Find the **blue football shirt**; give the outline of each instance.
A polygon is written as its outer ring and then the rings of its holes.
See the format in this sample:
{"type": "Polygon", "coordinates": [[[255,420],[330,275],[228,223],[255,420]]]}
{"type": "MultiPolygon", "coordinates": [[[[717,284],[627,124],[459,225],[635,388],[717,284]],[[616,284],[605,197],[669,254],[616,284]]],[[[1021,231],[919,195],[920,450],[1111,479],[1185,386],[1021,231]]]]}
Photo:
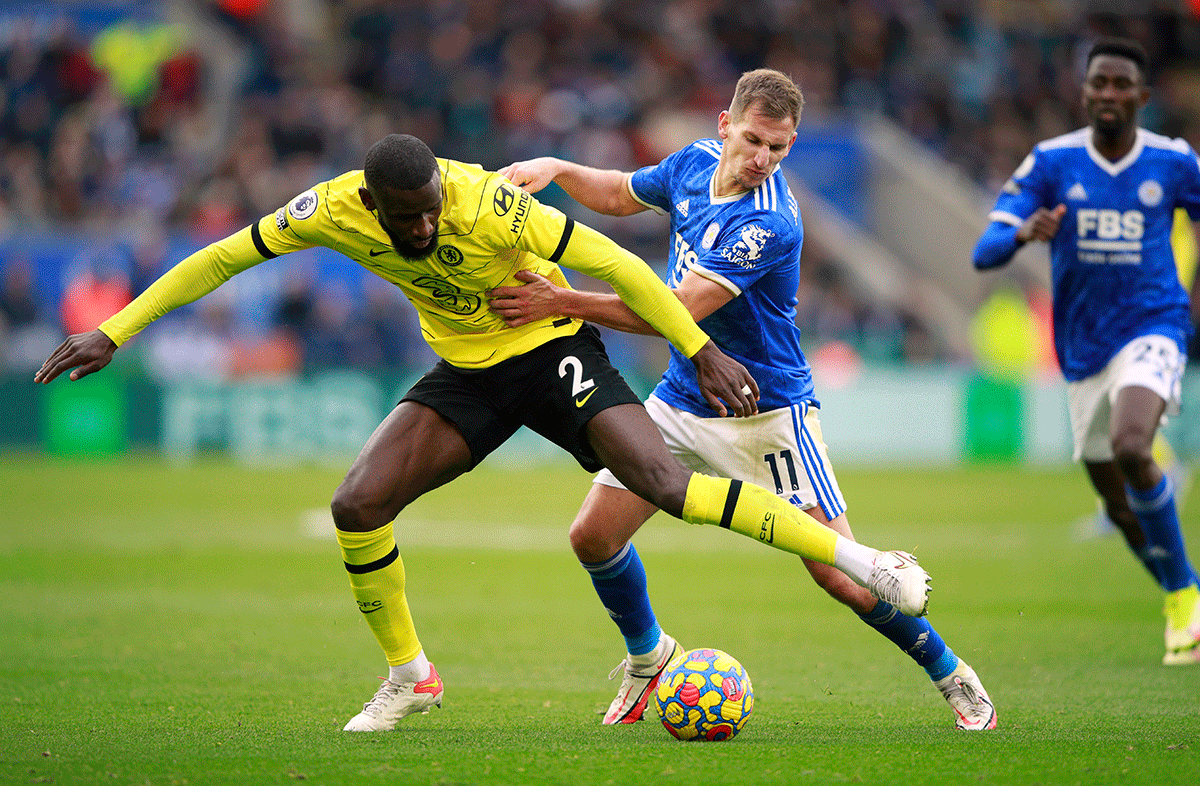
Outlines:
{"type": "MultiPolygon", "coordinates": [[[[800,332],[795,323],[800,256],[803,234],[797,204],[779,167],[755,190],[718,198],[713,193],[714,179],[722,142],[705,138],[670,155],[658,164],[635,171],[627,182],[634,199],[659,213],[670,214],[672,231],[667,284],[675,288],[689,269],[731,291],[735,298],[698,323],[723,351],[745,365],[760,387],[759,410],[779,409],[807,400],[816,405],[810,367],[799,345],[800,332]]],[[[672,346],[669,366],[653,394],[673,406],[703,417],[716,416],[699,391],[693,364],[672,346]]]]}
{"type": "Polygon", "coordinates": [[[1124,345],[1141,335],[1158,334],[1175,340],[1183,352],[1192,330],[1188,295],[1180,283],[1170,240],[1175,209],[1183,206],[1194,220],[1200,219],[1200,163],[1188,143],[1139,129],[1133,149],[1118,162],[1107,161],[1094,147],[1089,127],[1039,143],[1003,188],[988,219],[1017,227],[1040,207],[1052,209],[1062,203],[1068,208],[1058,233],[1050,243],[1055,348],[1066,380],[1077,381],[1099,372],[1124,345]]]}

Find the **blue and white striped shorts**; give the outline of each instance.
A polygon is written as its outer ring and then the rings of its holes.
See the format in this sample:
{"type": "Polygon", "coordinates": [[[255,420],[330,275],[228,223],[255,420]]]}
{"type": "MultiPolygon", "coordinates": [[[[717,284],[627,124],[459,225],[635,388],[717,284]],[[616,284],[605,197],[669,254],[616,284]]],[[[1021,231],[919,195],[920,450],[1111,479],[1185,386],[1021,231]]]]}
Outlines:
{"type": "MultiPolygon", "coordinates": [[[[845,511],[846,505],[836,480],[821,432],[817,407],[804,403],[766,412],[747,418],[719,417],[703,418],[671,406],[651,395],[644,404],[671,451],[686,468],[706,474],[736,479],[762,486],[804,511],[819,506],[831,522],[845,511]]],[[[594,482],[612,487],[625,488],[606,468],[596,476],[594,482]]]]}

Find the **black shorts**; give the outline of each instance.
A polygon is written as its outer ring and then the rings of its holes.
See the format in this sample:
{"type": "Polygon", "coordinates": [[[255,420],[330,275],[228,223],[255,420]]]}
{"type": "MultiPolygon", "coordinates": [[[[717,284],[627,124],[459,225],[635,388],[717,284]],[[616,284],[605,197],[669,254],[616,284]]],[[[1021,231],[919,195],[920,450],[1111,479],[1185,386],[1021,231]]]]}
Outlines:
{"type": "Polygon", "coordinates": [[[526,353],[482,369],[462,369],[441,360],[410,389],[401,401],[416,401],[433,409],[456,426],[471,450],[473,468],[524,425],[567,451],[590,473],[604,468],[586,438],[585,424],[600,411],[616,405],[641,402],[609,360],[596,327],[586,323],[575,335],[556,338],[526,353]]]}

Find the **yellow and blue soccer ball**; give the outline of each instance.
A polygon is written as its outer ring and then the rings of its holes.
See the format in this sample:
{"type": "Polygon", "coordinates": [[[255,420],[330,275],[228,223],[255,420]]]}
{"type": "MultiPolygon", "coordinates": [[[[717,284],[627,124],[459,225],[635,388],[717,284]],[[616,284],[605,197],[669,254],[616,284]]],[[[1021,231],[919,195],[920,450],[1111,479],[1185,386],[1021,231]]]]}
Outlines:
{"type": "Polygon", "coordinates": [[[664,727],[677,739],[719,741],[733,738],[743,727],[751,715],[754,703],[751,682],[744,668],[735,658],[720,650],[704,648],[692,650],[671,661],[661,675],[655,693],[655,704],[664,727]]]}

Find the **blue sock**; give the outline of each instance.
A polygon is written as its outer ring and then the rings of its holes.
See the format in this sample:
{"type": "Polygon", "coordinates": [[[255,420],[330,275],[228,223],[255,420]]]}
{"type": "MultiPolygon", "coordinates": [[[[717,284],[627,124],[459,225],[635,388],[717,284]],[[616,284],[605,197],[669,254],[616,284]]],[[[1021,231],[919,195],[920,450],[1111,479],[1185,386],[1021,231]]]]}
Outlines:
{"type": "Polygon", "coordinates": [[[1165,587],[1168,583],[1165,568],[1165,557],[1169,556],[1165,550],[1150,543],[1147,537],[1147,542],[1139,549],[1134,550],[1134,554],[1143,564],[1160,586],[1165,587]]]}
{"type": "Polygon", "coordinates": [[[647,581],[644,567],[636,551],[630,543],[609,559],[601,563],[581,563],[590,575],[595,589],[603,604],[625,638],[627,651],[632,655],[644,654],[654,649],[658,644],[661,631],[650,605],[647,589],[647,581]]]}
{"type": "Polygon", "coordinates": [[[1166,591],[1172,592],[1197,582],[1197,577],[1187,558],[1180,527],[1174,496],[1174,488],[1165,474],[1160,482],[1152,489],[1142,492],[1127,485],[1126,490],[1131,509],[1136,515],[1147,540],[1147,546],[1138,555],[1166,591]]]}
{"type": "Polygon", "coordinates": [[[858,615],[867,624],[889,639],[924,668],[932,680],[940,680],[952,673],[958,664],[959,660],[925,618],[913,618],[902,614],[890,604],[880,600],[868,615],[858,615]]]}

